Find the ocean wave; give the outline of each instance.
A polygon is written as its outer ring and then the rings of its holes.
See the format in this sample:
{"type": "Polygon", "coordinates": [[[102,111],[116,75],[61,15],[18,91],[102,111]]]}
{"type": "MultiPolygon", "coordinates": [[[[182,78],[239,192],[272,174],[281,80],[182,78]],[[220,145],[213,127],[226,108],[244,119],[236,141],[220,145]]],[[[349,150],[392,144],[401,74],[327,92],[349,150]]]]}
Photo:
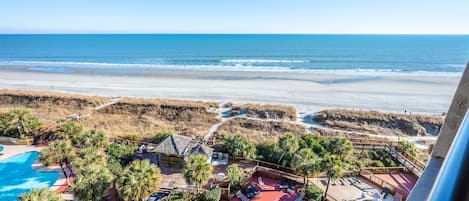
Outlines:
{"type": "Polygon", "coordinates": [[[224,65],[199,65],[167,64],[148,64],[126,63],[111,63],[89,62],[66,62],[44,61],[0,61],[0,66],[8,67],[9,66],[26,66],[28,70],[35,71],[63,73],[74,72],[80,69],[107,70],[126,70],[130,71],[135,70],[149,70],[200,71],[216,71],[221,72],[225,71],[232,72],[273,72],[296,73],[301,73],[327,75],[352,75],[387,76],[451,76],[460,77],[463,72],[433,71],[411,71],[399,69],[381,69],[359,68],[337,69],[298,68],[287,67],[283,66],[255,66],[242,64],[224,65]]]}
{"type": "Polygon", "coordinates": [[[268,59],[227,59],[225,60],[220,60],[220,62],[225,63],[308,63],[312,61],[308,60],[286,60],[268,59]]]}

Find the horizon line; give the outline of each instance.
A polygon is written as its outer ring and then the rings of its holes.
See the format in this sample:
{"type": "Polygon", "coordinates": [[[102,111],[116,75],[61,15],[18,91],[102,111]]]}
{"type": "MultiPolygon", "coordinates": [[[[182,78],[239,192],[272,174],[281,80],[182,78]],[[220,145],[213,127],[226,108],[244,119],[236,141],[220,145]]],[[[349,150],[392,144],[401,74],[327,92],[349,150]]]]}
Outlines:
{"type": "Polygon", "coordinates": [[[101,33],[96,32],[96,33],[91,32],[89,33],[71,33],[65,32],[63,33],[0,33],[0,35],[469,35],[469,33],[205,33],[201,32],[199,33],[184,33],[180,32],[170,33],[124,33],[117,32],[101,33]]]}

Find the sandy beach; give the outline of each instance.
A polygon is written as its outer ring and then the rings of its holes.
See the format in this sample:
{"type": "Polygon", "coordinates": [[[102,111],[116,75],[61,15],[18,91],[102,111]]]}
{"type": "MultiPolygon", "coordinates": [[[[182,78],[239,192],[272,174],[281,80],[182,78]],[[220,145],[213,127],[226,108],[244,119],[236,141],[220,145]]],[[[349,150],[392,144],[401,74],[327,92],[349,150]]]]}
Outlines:
{"type": "Polygon", "coordinates": [[[296,107],[300,113],[310,114],[326,108],[350,108],[399,112],[407,111],[415,113],[426,113],[435,114],[447,111],[460,77],[443,75],[424,76],[399,74],[392,75],[340,74],[291,73],[269,72],[224,72],[145,70],[135,71],[102,71],[97,72],[87,69],[82,72],[72,74],[68,73],[53,73],[26,71],[20,68],[7,68],[3,67],[0,71],[0,88],[13,89],[41,90],[67,92],[89,95],[112,96],[120,96],[198,100],[221,102],[225,101],[291,105],[296,107]]]}

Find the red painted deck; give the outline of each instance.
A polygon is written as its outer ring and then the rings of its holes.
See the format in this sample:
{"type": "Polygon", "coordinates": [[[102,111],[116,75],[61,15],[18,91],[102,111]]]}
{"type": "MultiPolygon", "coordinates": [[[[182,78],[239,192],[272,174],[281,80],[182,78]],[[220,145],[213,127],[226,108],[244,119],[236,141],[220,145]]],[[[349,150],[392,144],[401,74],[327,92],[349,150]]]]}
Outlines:
{"type": "MultiPolygon", "coordinates": [[[[264,189],[266,190],[261,189],[258,183],[257,184],[258,178],[259,177],[253,177],[253,182],[261,192],[253,199],[250,200],[255,201],[294,201],[297,197],[298,196],[296,192],[292,194],[290,194],[285,190],[283,190],[279,189],[279,181],[277,180],[272,179],[263,177],[262,179],[265,185],[267,185],[268,186],[264,189]]],[[[241,200],[235,197],[230,200],[231,201],[241,201],[241,200]]]]}
{"type": "Polygon", "coordinates": [[[392,174],[378,174],[374,175],[388,182],[397,187],[401,190],[405,192],[410,192],[415,185],[417,181],[418,178],[414,175],[410,173],[396,173],[392,174]]]}

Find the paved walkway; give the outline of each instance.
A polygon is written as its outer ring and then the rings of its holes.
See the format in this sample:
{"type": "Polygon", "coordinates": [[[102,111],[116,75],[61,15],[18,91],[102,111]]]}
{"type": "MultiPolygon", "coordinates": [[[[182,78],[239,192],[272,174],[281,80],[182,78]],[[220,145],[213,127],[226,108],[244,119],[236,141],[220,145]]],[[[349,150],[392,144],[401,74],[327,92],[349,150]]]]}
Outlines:
{"type": "MultiPolygon", "coordinates": [[[[337,200],[352,200],[356,201],[367,200],[372,200],[376,195],[381,193],[382,189],[360,178],[348,177],[344,177],[341,182],[340,180],[336,180],[336,182],[331,182],[328,192],[328,195],[331,196],[337,200]]],[[[309,180],[313,182],[313,183],[323,190],[325,190],[327,185],[327,178],[314,178],[309,180]]],[[[388,195],[384,201],[392,201],[394,196],[388,195]]]]}

